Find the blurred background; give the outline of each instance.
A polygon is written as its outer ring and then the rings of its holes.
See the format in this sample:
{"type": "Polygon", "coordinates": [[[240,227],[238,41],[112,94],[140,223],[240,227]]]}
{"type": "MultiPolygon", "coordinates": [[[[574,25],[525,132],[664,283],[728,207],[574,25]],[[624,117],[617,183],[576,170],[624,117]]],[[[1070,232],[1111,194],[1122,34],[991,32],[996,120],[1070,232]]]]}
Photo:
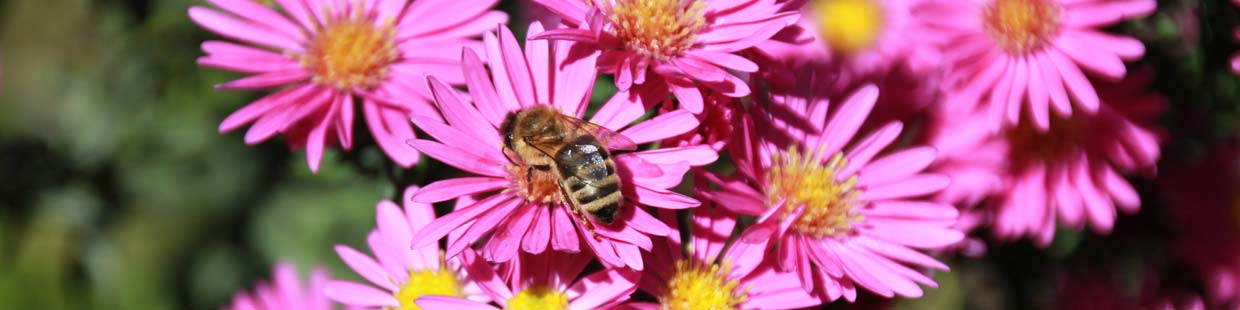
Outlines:
{"type": "MultiPolygon", "coordinates": [[[[304,271],[315,265],[327,265],[333,277],[357,279],[336,257],[330,246],[340,243],[362,247],[365,233],[373,227],[374,203],[397,196],[406,185],[445,177],[452,173],[426,160],[409,172],[391,166],[362,130],[352,153],[328,152],[318,176],[307,171],[301,152],[290,152],[278,138],[253,147],[244,145],[241,131],[221,135],[215,128],[226,115],[265,92],[216,92],[211,85],[235,78],[235,74],[195,66],[201,41],[216,38],[188,21],[186,9],[200,0],[97,1],[77,0],[0,0],[0,178],[0,309],[215,309],[227,303],[232,294],[269,275],[275,261],[286,258],[304,271]]],[[[1159,180],[1135,180],[1144,197],[1141,213],[1121,217],[1115,232],[1106,237],[1063,229],[1046,252],[1023,241],[993,245],[985,258],[948,257],[953,272],[935,276],[942,288],[929,290],[925,298],[887,303],[865,298],[857,305],[832,305],[828,308],[887,306],[910,309],[1060,308],[1074,294],[1096,297],[1100,286],[1122,298],[1139,299],[1142,292],[1159,285],[1143,275],[1177,268],[1165,259],[1175,233],[1167,223],[1167,196],[1160,194],[1159,180]]],[[[1231,149],[1240,110],[1240,79],[1226,71],[1227,58],[1238,49],[1230,37],[1238,19],[1236,9],[1220,1],[1164,0],[1155,15],[1118,26],[1146,42],[1148,51],[1143,61],[1129,67],[1154,69],[1157,77],[1153,87],[1170,98],[1171,109],[1163,121],[1172,141],[1164,147],[1163,170],[1198,165],[1219,149],[1231,149]]],[[[608,98],[610,81],[601,81],[595,95],[596,102],[608,98]]],[[[501,7],[523,21],[517,5],[506,0],[501,7]]],[[[1232,200],[1235,188],[1217,194],[1232,200]]],[[[1190,185],[1211,180],[1189,178],[1190,185]]]]}

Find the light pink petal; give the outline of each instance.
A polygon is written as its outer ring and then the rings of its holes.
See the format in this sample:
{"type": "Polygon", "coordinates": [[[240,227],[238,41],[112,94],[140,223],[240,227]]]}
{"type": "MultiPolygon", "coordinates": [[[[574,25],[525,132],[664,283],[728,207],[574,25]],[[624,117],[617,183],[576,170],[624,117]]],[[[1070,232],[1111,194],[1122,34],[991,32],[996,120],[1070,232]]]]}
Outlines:
{"type": "Polygon", "coordinates": [[[950,178],[946,176],[934,174],[921,174],[905,178],[902,180],[863,189],[861,195],[857,198],[866,201],[874,201],[907,197],[914,197],[934,193],[939,191],[950,184],[950,178]]]}
{"type": "Polygon", "coordinates": [[[686,110],[676,110],[639,123],[619,132],[635,143],[642,144],[659,140],[685,133],[697,128],[700,123],[694,115],[686,110]]]}
{"type": "Polygon", "coordinates": [[[297,40],[272,29],[237,19],[203,7],[192,7],[188,9],[189,18],[200,26],[223,36],[243,41],[295,52],[304,52],[303,46],[297,40]]]}
{"type": "Polygon", "coordinates": [[[422,248],[436,243],[441,238],[445,236],[451,231],[461,228],[463,224],[475,219],[487,211],[495,211],[491,209],[500,204],[511,200],[512,196],[500,195],[493,195],[471,205],[454,211],[433,221],[425,227],[415,233],[412,239],[413,248],[422,248]]]}
{"type": "Polygon", "coordinates": [[[932,268],[945,271],[950,270],[948,266],[925,254],[900,245],[896,245],[866,237],[861,237],[853,240],[857,244],[881,256],[916,265],[932,268]]]}
{"type": "Polygon", "coordinates": [[[1116,55],[1107,50],[1105,45],[1101,46],[1097,44],[1102,42],[1089,41],[1085,41],[1081,38],[1071,35],[1071,33],[1066,33],[1059,36],[1054,44],[1064,54],[1073,59],[1076,64],[1081,66],[1090,71],[1108,77],[1117,79],[1123,77],[1126,73],[1126,68],[1121,59],[1116,55]]]}
{"type": "Polygon", "coordinates": [[[471,310],[479,310],[500,309],[485,303],[464,298],[441,296],[435,296],[431,295],[418,298],[413,302],[423,309],[448,309],[471,310]]]}
{"type": "Polygon", "coordinates": [[[421,263],[409,258],[414,256],[406,250],[409,242],[395,244],[391,242],[376,230],[372,230],[367,236],[367,243],[378,262],[384,269],[390,277],[390,282],[399,283],[404,283],[408,277],[408,271],[411,269],[421,269],[425,267],[421,263]]]}
{"type": "MultiPolygon", "coordinates": [[[[866,229],[864,233],[876,238],[886,241],[907,246],[926,249],[931,249],[943,247],[959,241],[963,238],[963,234],[959,231],[948,228],[943,228],[929,227],[922,225],[876,225],[872,228],[866,229]]],[[[914,221],[901,221],[905,224],[914,224],[914,221]]]]}
{"type": "Polygon", "coordinates": [[[620,268],[596,272],[585,277],[573,284],[569,289],[580,294],[576,299],[570,301],[568,309],[577,310],[595,309],[602,305],[627,299],[629,295],[636,290],[636,283],[642,274],[638,271],[620,268]]]}
{"type": "Polygon", "coordinates": [[[464,77],[474,103],[478,106],[478,112],[485,116],[494,128],[498,128],[506,114],[508,109],[500,100],[478,55],[472,49],[465,49],[462,57],[464,77]]]}
{"type": "Polygon", "coordinates": [[[306,80],[312,76],[310,72],[300,68],[290,70],[269,72],[253,75],[214,86],[218,90],[235,90],[262,89],[289,84],[306,80]]]}
{"type": "Polygon", "coordinates": [[[577,237],[576,228],[565,208],[552,208],[552,234],[551,245],[554,250],[573,253],[580,252],[580,243],[577,237]]]}
{"type": "Polygon", "coordinates": [[[475,152],[471,152],[437,142],[426,140],[415,139],[408,141],[409,145],[421,152],[454,167],[481,175],[497,177],[503,177],[507,176],[508,172],[502,168],[503,164],[492,159],[480,156],[475,152]]]}
{"type": "Polygon", "coordinates": [[[861,185],[875,185],[900,179],[920,172],[930,165],[934,161],[937,151],[931,147],[919,147],[907,149],[897,153],[880,158],[872,162],[864,168],[857,174],[858,178],[857,182],[861,185]]]}
{"type": "Polygon", "coordinates": [[[533,254],[539,254],[546,250],[551,239],[551,227],[552,223],[551,212],[548,207],[540,206],[535,206],[531,209],[533,225],[529,225],[529,230],[525,232],[524,237],[520,242],[523,251],[533,254]]]}
{"type": "Polygon", "coordinates": [[[503,65],[506,69],[505,72],[509,80],[512,84],[512,88],[516,95],[516,100],[524,107],[532,106],[539,103],[535,97],[535,87],[547,87],[547,85],[535,85],[531,73],[530,68],[514,36],[507,27],[500,26],[498,39],[500,56],[503,60],[503,65]]]}
{"type": "Polygon", "coordinates": [[[702,112],[704,107],[701,92],[697,87],[693,86],[669,85],[681,108],[685,109],[695,114],[698,114],[702,112]]]}
{"type": "Polygon", "coordinates": [[[865,119],[869,116],[878,96],[878,88],[872,85],[866,85],[852,94],[843,104],[821,134],[823,141],[813,148],[823,147],[826,154],[832,154],[840,151],[853,137],[865,119]]]}
{"type": "Polygon", "coordinates": [[[1079,69],[1059,52],[1052,51],[1046,54],[1048,59],[1053,63],[1058,70],[1059,74],[1067,88],[1076,100],[1079,106],[1092,113],[1098,109],[1099,103],[1098,96],[1093,86],[1079,69]]]}
{"type": "Polygon", "coordinates": [[[958,215],[958,211],[950,205],[931,202],[921,201],[884,200],[874,202],[862,212],[867,217],[903,219],[947,220],[954,221],[958,215]]]}
{"type": "Polygon", "coordinates": [[[708,62],[726,68],[743,72],[755,72],[759,69],[757,64],[743,57],[731,53],[703,50],[692,50],[686,54],[702,61],[708,62]]]}
{"type": "MultiPolygon", "coordinates": [[[[452,143],[453,146],[459,149],[475,150],[479,156],[486,158],[502,158],[505,156],[501,150],[494,146],[501,144],[499,141],[485,142],[471,134],[460,130],[461,127],[448,125],[435,118],[417,115],[410,117],[411,121],[426,133],[438,141],[452,143]]],[[[494,134],[489,136],[498,136],[494,134]]]]}
{"type": "Polygon", "coordinates": [[[258,23],[272,28],[285,36],[301,41],[306,39],[302,28],[286,18],[285,16],[268,7],[255,2],[242,0],[210,0],[209,2],[220,8],[247,19],[254,23],[258,23]]]}
{"type": "Polygon", "coordinates": [[[370,257],[350,247],[341,245],[336,245],[335,249],[341,260],[358,274],[372,283],[377,285],[390,291],[396,291],[397,287],[391,281],[385,269],[370,257]]]}
{"type": "Polygon", "coordinates": [[[579,44],[566,41],[554,42],[555,53],[554,58],[556,62],[552,70],[556,70],[552,96],[550,103],[564,111],[574,112],[576,116],[580,117],[584,111],[585,106],[589,103],[589,95],[598,76],[596,62],[599,54],[589,44],[579,44]]]}
{"type": "Polygon", "coordinates": [[[591,122],[614,131],[619,131],[633,121],[640,117],[646,112],[642,105],[629,101],[629,96],[637,96],[636,94],[632,94],[628,91],[620,91],[611,97],[591,118],[591,122]]]}
{"type": "Polygon", "coordinates": [[[410,167],[418,162],[419,154],[415,149],[404,142],[414,137],[414,132],[404,112],[397,109],[386,108],[368,99],[363,99],[363,115],[366,119],[367,125],[376,142],[386,155],[399,165],[406,168],[410,167]]]}
{"type": "Polygon", "coordinates": [[[883,149],[890,145],[901,132],[903,127],[901,123],[897,122],[892,122],[885,125],[856,144],[851,151],[847,152],[845,157],[848,161],[844,168],[840,170],[839,175],[852,175],[869,163],[871,159],[883,149]]]}
{"type": "Polygon", "coordinates": [[[530,40],[563,40],[576,41],[590,43],[595,43],[597,38],[593,31],[586,29],[565,28],[548,30],[529,37],[530,40]]]}
{"type": "Polygon", "coordinates": [[[317,172],[320,166],[326,142],[326,135],[331,121],[335,116],[337,112],[337,108],[331,108],[324,119],[310,131],[309,135],[306,142],[306,148],[307,162],[312,172],[317,172]]]}
{"type": "Polygon", "coordinates": [[[326,286],[325,291],[326,295],[333,300],[346,304],[355,306],[374,307],[396,307],[401,304],[390,292],[382,291],[370,286],[348,281],[330,281],[326,286]]]}
{"type": "Polygon", "coordinates": [[[506,179],[486,177],[462,177],[437,181],[430,184],[418,191],[413,197],[413,201],[421,203],[434,203],[444,201],[462,196],[492,191],[509,185],[513,182],[506,179]]]}
{"type": "Polygon", "coordinates": [[[299,98],[319,88],[308,84],[284,90],[264,97],[234,112],[222,121],[219,127],[219,132],[225,132],[233,130],[245,124],[255,120],[267,113],[274,110],[278,107],[293,102],[290,100],[299,98]]]}
{"type": "Polygon", "coordinates": [[[644,205],[668,209],[683,209],[697,207],[701,203],[694,199],[674,192],[664,190],[647,188],[640,185],[633,186],[634,190],[634,200],[644,205]]]}

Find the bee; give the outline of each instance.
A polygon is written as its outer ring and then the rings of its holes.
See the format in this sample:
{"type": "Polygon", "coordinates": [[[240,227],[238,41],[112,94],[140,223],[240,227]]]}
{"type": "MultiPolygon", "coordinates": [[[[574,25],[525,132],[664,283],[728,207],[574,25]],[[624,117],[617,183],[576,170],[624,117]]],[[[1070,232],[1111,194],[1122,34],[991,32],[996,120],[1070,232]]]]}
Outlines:
{"type": "Polygon", "coordinates": [[[547,180],[547,175],[552,175],[563,201],[572,207],[575,213],[588,215],[592,220],[608,225],[613,222],[622,204],[621,180],[616,173],[615,165],[611,157],[611,150],[635,150],[635,143],[601,126],[563,114],[551,106],[540,105],[509,113],[501,126],[507,156],[515,155],[521,163],[531,168],[524,170],[527,184],[537,183],[539,179],[547,180]]]}

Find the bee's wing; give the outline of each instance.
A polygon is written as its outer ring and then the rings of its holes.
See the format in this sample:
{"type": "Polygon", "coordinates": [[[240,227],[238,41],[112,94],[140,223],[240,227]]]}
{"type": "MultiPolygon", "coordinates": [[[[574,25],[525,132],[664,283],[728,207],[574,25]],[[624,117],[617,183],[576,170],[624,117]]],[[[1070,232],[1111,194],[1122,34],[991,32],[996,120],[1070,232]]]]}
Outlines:
{"type": "Polygon", "coordinates": [[[607,128],[587,121],[571,117],[564,116],[564,119],[581,129],[585,130],[596,137],[600,144],[611,150],[636,150],[637,144],[623,135],[607,128]]]}

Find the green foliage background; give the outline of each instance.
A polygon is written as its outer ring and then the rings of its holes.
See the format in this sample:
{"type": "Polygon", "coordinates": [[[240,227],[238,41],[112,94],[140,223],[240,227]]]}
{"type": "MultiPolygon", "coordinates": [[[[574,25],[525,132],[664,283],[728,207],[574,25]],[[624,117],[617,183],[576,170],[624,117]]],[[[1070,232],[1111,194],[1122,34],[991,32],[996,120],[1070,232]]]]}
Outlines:
{"type": "MultiPolygon", "coordinates": [[[[0,309],[213,309],[224,305],[235,291],[250,287],[256,279],[267,278],[275,261],[286,258],[306,270],[313,265],[327,265],[335,277],[357,279],[330,250],[333,243],[363,247],[365,233],[372,228],[375,202],[399,196],[404,184],[446,177],[454,172],[425,160],[419,168],[405,172],[391,166],[369,140],[366,130],[357,130],[360,148],[351,153],[329,152],[319,175],[309,174],[302,152],[289,152],[278,138],[253,147],[242,144],[243,131],[217,134],[218,122],[263,92],[215,92],[210,85],[236,78],[235,74],[195,67],[201,41],[218,38],[191,24],[185,9],[205,2],[186,0],[108,1],[66,0],[0,0],[0,178],[0,309]]],[[[954,271],[936,276],[942,287],[930,290],[926,299],[896,301],[895,306],[916,309],[1055,307],[1055,276],[1061,272],[1099,267],[1114,271],[1127,294],[1136,294],[1140,285],[1127,280],[1157,261],[1160,240],[1158,199],[1146,196],[1142,214],[1122,218],[1116,236],[1105,238],[1063,230],[1049,251],[1037,251],[1024,242],[997,246],[986,259],[949,258],[954,271]]],[[[1231,137],[1237,128],[1237,79],[1224,71],[1226,58],[1237,47],[1229,38],[1237,14],[1219,1],[1161,0],[1159,14],[1121,27],[1148,42],[1145,64],[1159,72],[1156,88],[1171,96],[1173,108],[1166,122],[1174,139],[1165,156],[1171,160],[1195,157],[1210,144],[1231,137]]],[[[602,81],[594,99],[601,102],[612,90],[602,81]]],[[[517,16],[516,5],[506,1],[502,7],[517,16]]]]}

